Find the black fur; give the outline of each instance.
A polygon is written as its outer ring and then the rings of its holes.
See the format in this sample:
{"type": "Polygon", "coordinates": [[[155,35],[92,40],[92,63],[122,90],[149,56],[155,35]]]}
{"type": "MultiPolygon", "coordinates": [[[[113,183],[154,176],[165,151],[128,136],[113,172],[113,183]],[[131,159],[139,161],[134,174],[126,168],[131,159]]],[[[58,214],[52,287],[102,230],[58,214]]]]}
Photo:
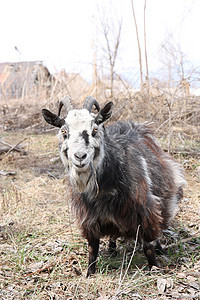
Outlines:
{"type": "Polygon", "coordinates": [[[95,147],[94,150],[94,159],[98,157],[100,154],[100,148],[99,147],[95,147]]]}
{"type": "Polygon", "coordinates": [[[89,193],[78,194],[74,191],[72,204],[74,205],[75,211],[81,225],[82,232],[85,238],[89,241],[97,241],[94,247],[92,268],[89,265],[87,276],[95,272],[96,248],[101,237],[108,236],[113,239],[120,237],[131,239],[136,237],[136,233],[139,226],[139,240],[144,242],[144,253],[146,254],[149,265],[157,265],[154,246],[151,242],[159,239],[163,229],[166,229],[172,216],[171,206],[173,201],[177,204],[180,198],[179,187],[175,181],[172,166],[176,169],[180,168],[166,152],[165,154],[156,143],[153,138],[151,129],[145,125],[138,125],[132,122],[116,122],[115,124],[106,128],[104,134],[104,147],[105,155],[100,169],[96,173],[97,182],[99,189],[98,195],[94,197],[89,193]],[[150,187],[142,160],[144,157],[148,168],[149,176],[152,182],[150,187]]]}
{"type": "Polygon", "coordinates": [[[81,135],[83,138],[87,147],[89,144],[89,136],[86,130],[84,130],[81,135]]]}

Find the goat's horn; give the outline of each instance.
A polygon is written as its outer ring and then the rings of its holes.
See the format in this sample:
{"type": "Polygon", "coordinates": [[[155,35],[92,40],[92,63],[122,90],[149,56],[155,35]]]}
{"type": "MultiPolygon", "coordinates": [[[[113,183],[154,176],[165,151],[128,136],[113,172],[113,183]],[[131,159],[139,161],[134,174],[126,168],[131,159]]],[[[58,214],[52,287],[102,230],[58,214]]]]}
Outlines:
{"type": "Polygon", "coordinates": [[[58,115],[59,117],[60,115],[60,113],[63,106],[65,107],[66,111],[67,112],[72,109],[73,109],[73,107],[71,103],[71,98],[70,100],[69,96],[65,96],[60,102],[59,104],[58,115]]]}
{"type": "Polygon", "coordinates": [[[84,100],[83,108],[87,109],[90,113],[94,104],[95,108],[96,106],[97,111],[100,111],[100,108],[99,104],[95,98],[91,96],[87,96],[89,97],[86,97],[85,102],[84,100]]]}

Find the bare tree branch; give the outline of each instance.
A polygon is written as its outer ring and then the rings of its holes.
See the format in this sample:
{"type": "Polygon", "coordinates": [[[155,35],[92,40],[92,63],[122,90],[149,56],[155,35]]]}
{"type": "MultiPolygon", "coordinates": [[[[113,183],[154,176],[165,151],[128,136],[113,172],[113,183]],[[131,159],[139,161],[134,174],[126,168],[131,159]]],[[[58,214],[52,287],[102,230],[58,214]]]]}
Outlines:
{"type": "Polygon", "coordinates": [[[145,0],[144,5],[144,40],[145,54],[146,70],[146,77],[147,89],[147,93],[149,99],[149,73],[148,66],[147,51],[146,36],[146,0],[145,0]]]}
{"type": "Polygon", "coordinates": [[[132,8],[133,16],[135,25],[137,40],[138,45],[139,57],[140,72],[141,86],[141,91],[143,91],[143,76],[142,65],[141,50],[139,38],[137,23],[136,18],[134,7],[133,2],[133,0],[131,0],[132,8]]]}

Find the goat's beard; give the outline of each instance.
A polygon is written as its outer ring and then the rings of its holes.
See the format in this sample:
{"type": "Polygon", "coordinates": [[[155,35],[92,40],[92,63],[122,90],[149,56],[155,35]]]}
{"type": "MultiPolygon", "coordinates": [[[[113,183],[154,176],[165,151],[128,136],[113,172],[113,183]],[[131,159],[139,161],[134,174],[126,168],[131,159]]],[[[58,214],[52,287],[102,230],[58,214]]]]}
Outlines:
{"type": "Polygon", "coordinates": [[[81,172],[73,167],[74,166],[71,166],[70,171],[70,181],[73,187],[79,191],[81,193],[85,192],[92,193],[97,193],[98,187],[96,179],[96,173],[94,168],[92,165],[92,163],[90,163],[87,169],[81,172]]]}

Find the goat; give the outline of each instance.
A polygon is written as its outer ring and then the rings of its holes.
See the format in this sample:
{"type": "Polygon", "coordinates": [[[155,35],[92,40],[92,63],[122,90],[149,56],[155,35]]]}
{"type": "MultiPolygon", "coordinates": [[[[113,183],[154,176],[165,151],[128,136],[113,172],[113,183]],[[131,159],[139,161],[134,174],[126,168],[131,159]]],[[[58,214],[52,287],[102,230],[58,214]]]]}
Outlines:
{"type": "Polygon", "coordinates": [[[111,117],[113,102],[108,102],[101,110],[97,100],[90,96],[85,99],[82,109],[73,109],[70,99],[66,95],[60,103],[58,115],[54,114],[46,109],[42,110],[43,118],[50,124],[59,128],[59,141],[61,159],[68,170],[72,189],[72,204],[83,235],[88,240],[89,256],[89,262],[87,276],[95,273],[96,267],[96,260],[98,255],[100,238],[106,236],[110,238],[109,249],[115,251],[116,247],[116,238],[121,237],[127,239],[135,239],[138,227],[139,229],[138,240],[143,242],[143,249],[148,261],[149,266],[157,265],[155,249],[162,249],[159,240],[163,230],[167,228],[170,221],[174,216],[179,202],[183,195],[183,187],[185,181],[182,169],[169,154],[163,152],[154,137],[151,127],[147,123],[138,124],[132,121],[117,121],[109,126],[104,127],[104,122],[111,117]],[[60,112],[64,104],[67,114],[65,118],[60,117],[60,112]],[[96,107],[97,113],[92,112],[93,105],[96,107]]]}

